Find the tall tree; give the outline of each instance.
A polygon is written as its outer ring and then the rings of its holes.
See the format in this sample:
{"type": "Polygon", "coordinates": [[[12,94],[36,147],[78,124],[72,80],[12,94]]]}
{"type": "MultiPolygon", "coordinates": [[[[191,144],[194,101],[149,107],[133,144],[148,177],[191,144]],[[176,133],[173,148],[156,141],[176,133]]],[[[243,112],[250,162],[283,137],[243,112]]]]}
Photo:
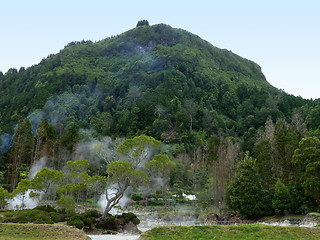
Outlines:
{"type": "Polygon", "coordinates": [[[34,138],[31,131],[31,123],[27,118],[19,121],[18,127],[16,132],[13,138],[13,141],[9,159],[7,179],[7,185],[10,186],[10,192],[14,190],[18,183],[20,172],[21,170],[28,171],[31,165],[32,151],[34,142],[34,138]]]}
{"type": "Polygon", "coordinates": [[[227,189],[227,202],[230,208],[238,212],[242,218],[255,218],[261,214],[260,204],[262,196],[261,182],[259,180],[256,169],[256,160],[249,156],[248,151],[243,160],[239,162],[235,176],[233,180],[227,189]]]}
{"type": "Polygon", "coordinates": [[[320,206],[320,140],[316,137],[307,137],[309,138],[304,138],[299,142],[299,146],[295,151],[292,162],[297,165],[301,168],[302,174],[300,179],[305,190],[309,194],[316,199],[319,208],[320,206]]]}

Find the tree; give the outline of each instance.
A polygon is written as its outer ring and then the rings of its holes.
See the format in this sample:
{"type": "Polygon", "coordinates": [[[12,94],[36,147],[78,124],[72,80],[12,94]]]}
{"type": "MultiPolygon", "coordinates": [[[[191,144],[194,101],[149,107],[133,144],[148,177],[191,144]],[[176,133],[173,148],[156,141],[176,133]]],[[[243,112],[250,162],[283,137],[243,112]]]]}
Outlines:
{"type": "Polygon", "coordinates": [[[13,195],[11,194],[5,189],[1,187],[0,190],[0,209],[4,209],[8,203],[7,200],[12,199],[13,197],[13,195]]]}
{"type": "Polygon", "coordinates": [[[230,208],[238,212],[242,218],[255,218],[261,214],[260,203],[262,199],[262,193],[261,184],[258,177],[256,170],[256,160],[251,157],[249,157],[249,153],[247,152],[243,160],[239,162],[235,176],[231,184],[227,188],[227,203],[230,208]]]}
{"type": "Polygon", "coordinates": [[[309,194],[316,199],[319,208],[320,206],[320,140],[316,137],[310,137],[304,138],[299,142],[299,147],[296,149],[292,160],[295,165],[299,166],[302,172],[301,179],[302,184],[307,194],[309,194]]]}
{"type": "Polygon", "coordinates": [[[156,154],[150,161],[145,163],[145,165],[149,172],[151,176],[160,176],[164,181],[164,182],[162,186],[162,192],[164,200],[164,204],[166,204],[166,192],[168,188],[168,184],[171,170],[175,165],[175,163],[169,159],[169,157],[165,154],[156,154]]]}
{"type": "Polygon", "coordinates": [[[9,159],[7,179],[7,184],[10,185],[10,192],[14,190],[18,183],[19,178],[21,169],[27,171],[31,163],[31,158],[33,142],[34,138],[31,131],[31,124],[28,118],[19,121],[18,127],[13,139],[10,157],[9,159]]]}
{"type": "Polygon", "coordinates": [[[149,24],[147,20],[140,20],[140,22],[139,20],[136,26],[136,27],[143,26],[149,26],[149,24]]]}
{"type": "Polygon", "coordinates": [[[24,179],[20,181],[17,186],[13,192],[13,195],[19,199],[20,201],[21,199],[21,206],[19,206],[23,209],[25,206],[25,200],[27,197],[28,190],[31,188],[31,184],[30,180],[26,179],[24,179]]]}
{"type": "Polygon", "coordinates": [[[50,189],[55,185],[55,187],[63,182],[64,178],[63,173],[62,171],[52,170],[51,170],[47,168],[42,168],[35,176],[31,181],[31,188],[35,190],[43,193],[43,194],[42,198],[45,199],[46,198],[48,194],[50,189]]]}
{"type": "Polygon", "coordinates": [[[287,187],[282,183],[280,179],[278,179],[277,184],[276,182],[274,196],[272,200],[272,204],[276,214],[284,214],[284,212],[289,210],[290,199],[290,195],[287,187]]]}
{"type": "Polygon", "coordinates": [[[110,163],[107,168],[108,179],[107,180],[108,187],[106,190],[106,197],[107,203],[104,212],[104,218],[108,216],[109,211],[117,204],[118,204],[120,200],[123,196],[126,190],[129,186],[134,187],[140,186],[140,185],[148,182],[149,181],[146,174],[143,171],[135,170],[133,165],[131,162],[118,160],[110,163]]]}
{"type": "Polygon", "coordinates": [[[79,202],[82,197],[87,189],[88,185],[90,181],[90,177],[88,173],[90,165],[87,160],[77,160],[73,161],[69,161],[67,162],[67,166],[65,171],[65,175],[66,185],[61,187],[58,189],[60,192],[64,192],[64,194],[75,194],[75,198],[76,202],[79,202]]]}
{"type": "Polygon", "coordinates": [[[194,100],[190,99],[191,100],[186,100],[184,103],[184,104],[183,108],[187,115],[189,116],[190,120],[190,131],[192,130],[193,122],[193,118],[195,114],[196,114],[198,110],[198,106],[196,102],[194,100]]]}
{"type": "Polygon", "coordinates": [[[157,140],[152,137],[144,135],[140,135],[140,136],[135,137],[132,139],[126,139],[118,148],[118,152],[124,155],[128,158],[128,160],[132,162],[134,169],[138,167],[142,167],[141,163],[147,161],[150,156],[152,152],[153,149],[160,148],[161,144],[161,142],[157,140]]]}

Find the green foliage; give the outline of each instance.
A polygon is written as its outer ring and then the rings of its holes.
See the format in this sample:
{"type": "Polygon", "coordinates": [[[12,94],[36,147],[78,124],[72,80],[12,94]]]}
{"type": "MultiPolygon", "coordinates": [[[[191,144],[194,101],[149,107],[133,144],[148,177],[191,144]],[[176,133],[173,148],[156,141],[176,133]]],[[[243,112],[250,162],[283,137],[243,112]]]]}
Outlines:
{"type": "Polygon", "coordinates": [[[65,220],[64,216],[65,215],[60,213],[54,212],[50,212],[50,217],[54,223],[63,222],[65,220]]]}
{"type": "Polygon", "coordinates": [[[51,213],[52,212],[56,212],[56,210],[53,206],[49,205],[40,205],[42,206],[38,206],[33,209],[38,210],[39,210],[51,213]]]}
{"type": "Polygon", "coordinates": [[[148,151],[152,150],[154,148],[156,149],[161,147],[161,142],[157,140],[152,137],[142,134],[142,135],[135,137],[132,139],[126,139],[123,143],[118,146],[118,150],[117,151],[122,154],[125,155],[129,156],[131,161],[133,162],[134,167],[137,167],[148,156],[148,151]]]}
{"type": "Polygon", "coordinates": [[[314,197],[317,201],[319,208],[320,204],[320,147],[320,140],[316,137],[309,137],[302,139],[299,143],[299,147],[295,151],[293,158],[293,163],[299,166],[302,170],[301,181],[302,179],[302,184],[307,193],[314,197]]]}
{"type": "Polygon", "coordinates": [[[69,196],[63,196],[57,201],[57,205],[61,208],[66,209],[64,210],[68,213],[71,213],[75,211],[75,200],[74,202],[73,197],[69,196]]]}
{"type": "Polygon", "coordinates": [[[84,224],[82,220],[78,218],[72,218],[67,221],[67,225],[71,226],[75,226],[76,228],[81,229],[84,227],[84,224]]]}
{"type": "Polygon", "coordinates": [[[116,231],[118,228],[116,220],[117,219],[113,216],[110,215],[106,217],[107,218],[101,219],[101,220],[96,226],[97,228],[107,230],[112,230],[116,231]]]}
{"type": "Polygon", "coordinates": [[[276,182],[274,196],[272,200],[272,204],[276,214],[284,214],[287,209],[288,211],[289,207],[290,195],[287,187],[278,179],[277,184],[276,182]]]}
{"type": "Polygon", "coordinates": [[[51,218],[50,214],[47,213],[47,212],[36,209],[26,209],[24,210],[19,210],[12,212],[12,214],[6,216],[4,220],[4,222],[21,223],[26,223],[45,224],[53,224],[54,222],[51,218]]]}
{"type": "Polygon", "coordinates": [[[149,26],[149,24],[147,20],[140,20],[140,22],[139,20],[136,26],[136,27],[143,26],[149,26]]]}
{"type": "Polygon", "coordinates": [[[8,203],[8,200],[13,198],[13,195],[11,194],[5,189],[1,187],[0,190],[0,208],[3,209],[5,208],[8,203]]]}
{"type": "Polygon", "coordinates": [[[156,154],[150,161],[145,163],[146,168],[149,169],[150,172],[158,173],[163,177],[167,177],[170,175],[170,171],[175,165],[175,163],[174,162],[170,160],[168,156],[164,154],[156,154]]]}
{"type": "Polygon", "coordinates": [[[262,213],[260,208],[259,203],[262,197],[261,184],[258,178],[256,171],[256,161],[251,157],[247,153],[243,160],[239,162],[235,176],[233,180],[227,189],[228,202],[228,206],[232,209],[238,212],[242,218],[253,218],[258,217],[262,213]]]}
{"type": "Polygon", "coordinates": [[[25,202],[24,204],[25,199],[27,196],[27,191],[31,188],[31,184],[30,180],[26,179],[24,179],[20,181],[17,186],[14,190],[12,194],[16,197],[18,197],[22,202],[20,207],[23,209],[25,206],[25,202]]]}
{"type": "Polygon", "coordinates": [[[45,167],[40,170],[31,181],[31,188],[38,191],[41,191],[45,194],[47,194],[50,187],[55,184],[57,185],[62,183],[63,181],[63,171],[51,170],[45,167]]]}
{"type": "Polygon", "coordinates": [[[122,215],[123,219],[124,217],[125,223],[129,223],[130,221],[136,225],[137,225],[141,222],[140,221],[137,216],[133,213],[131,212],[127,212],[129,213],[123,213],[122,215]]]}
{"type": "Polygon", "coordinates": [[[49,217],[51,216],[47,216],[49,215],[43,212],[40,212],[42,213],[37,213],[39,214],[35,215],[33,223],[38,224],[52,224],[55,222],[49,217]]]}
{"type": "Polygon", "coordinates": [[[108,181],[113,184],[117,184],[120,183],[127,187],[129,186],[136,187],[140,185],[148,182],[148,179],[145,173],[141,171],[137,170],[134,169],[132,163],[125,161],[118,160],[110,163],[107,168],[107,174],[111,177],[109,177],[108,181]]]}

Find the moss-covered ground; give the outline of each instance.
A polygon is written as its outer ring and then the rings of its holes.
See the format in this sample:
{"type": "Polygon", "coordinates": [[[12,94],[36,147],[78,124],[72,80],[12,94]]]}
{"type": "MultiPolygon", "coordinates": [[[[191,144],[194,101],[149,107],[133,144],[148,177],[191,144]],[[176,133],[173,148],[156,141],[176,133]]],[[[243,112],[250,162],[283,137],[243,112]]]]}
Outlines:
{"type": "Polygon", "coordinates": [[[67,226],[58,224],[29,224],[7,223],[0,223],[0,239],[3,240],[85,240],[89,237],[82,231],[74,227],[67,226]]]}

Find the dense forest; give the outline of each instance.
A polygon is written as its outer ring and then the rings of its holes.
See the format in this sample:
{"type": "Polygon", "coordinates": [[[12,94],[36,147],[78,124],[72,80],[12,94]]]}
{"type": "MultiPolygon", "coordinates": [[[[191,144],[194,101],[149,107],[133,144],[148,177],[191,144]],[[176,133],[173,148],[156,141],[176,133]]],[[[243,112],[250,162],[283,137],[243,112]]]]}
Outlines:
{"type": "MultiPolygon", "coordinates": [[[[159,193],[163,197],[180,196],[184,193],[195,194],[199,205],[222,211],[236,211],[242,218],[254,218],[266,215],[290,213],[304,213],[320,208],[320,107],[318,100],[308,100],[291,95],[270,85],[265,78],[258,65],[227,50],[217,48],[192,33],[163,24],[151,25],[145,20],[138,22],[136,27],[124,33],[96,42],[89,41],[71,42],[57,54],[49,56],[30,68],[11,69],[4,74],[0,72],[1,167],[0,182],[3,189],[13,192],[31,176],[36,165],[57,173],[65,181],[55,182],[56,187],[47,198],[56,199],[71,196],[76,202],[85,201],[89,198],[94,198],[93,183],[101,182],[95,187],[101,192],[101,183],[116,176],[116,172],[110,172],[115,161],[121,167],[119,160],[129,161],[135,171],[135,175],[145,173],[151,184],[156,184],[155,178],[163,179],[162,188],[150,187],[138,188],[143,183],[129,185],[135,187],[130,197],[142,200],[159,193]]],[[[42,186],[40,190],[48,189],[42,186]]]]}

